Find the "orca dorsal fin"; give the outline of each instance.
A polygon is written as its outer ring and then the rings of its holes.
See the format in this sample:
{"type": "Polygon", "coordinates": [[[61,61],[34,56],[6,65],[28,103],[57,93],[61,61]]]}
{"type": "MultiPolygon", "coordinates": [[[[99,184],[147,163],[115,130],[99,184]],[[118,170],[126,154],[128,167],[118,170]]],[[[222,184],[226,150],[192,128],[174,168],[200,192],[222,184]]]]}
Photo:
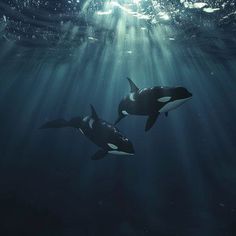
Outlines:
{"type": "Polygon", "coordinates": [[[91,110],[91,115],[94,120],[98,120],[99,118],[93,106],[93,105],[90,104],[91,110]]]}
{"type": "Polygon", "coordinates": [[[129,82],[131,93],[136,92],[139,90],[139,89],[132,80],[128,77],[127,78],[127,79],[129,82]]]}

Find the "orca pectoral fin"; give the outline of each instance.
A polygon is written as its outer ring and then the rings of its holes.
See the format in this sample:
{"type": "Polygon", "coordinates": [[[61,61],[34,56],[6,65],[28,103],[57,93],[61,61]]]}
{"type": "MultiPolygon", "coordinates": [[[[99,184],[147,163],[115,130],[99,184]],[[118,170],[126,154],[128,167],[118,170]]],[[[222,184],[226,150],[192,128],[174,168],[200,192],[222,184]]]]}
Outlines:
{"type": "Polygon", "coordinates": [[[145,128],[145,131],[147,131],[151,129],[151,128],[154,124],[156,120],[159,115],[159,113],[155,113],[151,115],[150,115],[147,120],[145,128]]]}
{"type": "Polygon", "coordinates": [[[104,158],[107,153],[108,152],[102,149],[101,149],[99,150],[92,156],[91,157],[92,160],[99,160],[104,158]]]}
{"type": "Polygon", "coordinates": [[[63,119],[58,119],[56,120],[50,121],[41,126],[39,129],[55,128],[69,127],[67,126],[69,126],[67,121],[63,119]]]}

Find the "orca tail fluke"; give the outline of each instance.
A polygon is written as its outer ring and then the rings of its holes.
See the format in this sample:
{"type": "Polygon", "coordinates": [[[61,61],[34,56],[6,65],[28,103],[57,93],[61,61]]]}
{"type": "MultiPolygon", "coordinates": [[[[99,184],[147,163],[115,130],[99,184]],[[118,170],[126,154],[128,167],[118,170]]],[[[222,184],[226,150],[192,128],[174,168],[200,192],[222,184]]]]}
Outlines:
{"type": "Polygon", "coordinates": [[[155,113],[151,115],[150,115],[147,120],[146,124],[145,129],[146,132],[150,130],[156,121],[159,115],[159,113],[155,113]]]}
{"type": "Polygon", "coordinates": [[[104,158],[105,156],[106,154],[107,156],[107,151],[106,151],[102,149],[99,150],[92,156],[91,157],[92,160],[100,160],[104,158]]]}
{"type": "Polygon", "coordinates": [[[51,121],[47,122],[40,127],[39,129],[43,129],[54,128],[61,128],[70,126],[68,121],[67,121],[63,119],[58,119],[51,121]]]}

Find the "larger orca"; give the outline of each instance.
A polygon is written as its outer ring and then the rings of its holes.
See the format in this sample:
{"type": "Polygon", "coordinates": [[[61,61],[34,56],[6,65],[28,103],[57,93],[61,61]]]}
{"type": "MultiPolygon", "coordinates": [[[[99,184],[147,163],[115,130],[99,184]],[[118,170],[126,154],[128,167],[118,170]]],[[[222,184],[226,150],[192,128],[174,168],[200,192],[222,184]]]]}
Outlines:
{"type": "Polygon", "coordinates": [[[113,125],[99,118],[93,106],[91,104],[91,116],[87,116],[83,118],[79,117],[72,118],[69,122],[63,119],[59,119],[48,122],[41,126],[41,129],[53,128],[72,127],[80,130],[83,135],[87,136],[90,140],[101,148],[101,149],[96,152],[90,159],[96,160],[104,158],[108,153],[112,154],[123,155],[134,155],[134,149],[131,141],[125,136],[113,125]]]}
{"type": "Polygon", "coordinates": [[[148,116],[147,123],[146,121],[145,131],[148,131],[154,124],[160,113],[165,113],[166,117],[169,111],[174,109],[178,107],[184,103],[192,97],[192,95],[186,88],[182,87],[163,87],[155,86],[155,87],[139,89],[131,79],[127,77],[130,87],[130,93],[122,99],[119,105],[118,110],[118,118],[115,123],[116,124],[122,119],[128,115],[139,115],[148,116]]]}

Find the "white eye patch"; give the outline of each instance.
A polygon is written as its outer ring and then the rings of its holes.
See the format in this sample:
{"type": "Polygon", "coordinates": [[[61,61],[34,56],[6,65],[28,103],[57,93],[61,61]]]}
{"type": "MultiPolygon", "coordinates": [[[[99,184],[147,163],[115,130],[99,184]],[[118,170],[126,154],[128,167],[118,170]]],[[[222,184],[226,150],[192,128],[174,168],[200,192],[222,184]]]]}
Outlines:
{"type": "Polygon", "coordinates": [[[129,140],[125,137],[122,137],[123,142],[124,141],[128,141],[129,140]]]}
{"type": "Polygon", "coordinates": [[[158,99],[157,100],[157,101],[162,102],[167,102],[172,99],[171,98],[170,96],[165,96],[167,97],[162,97],[158,99]]]}
{"type": "Polygon", "coordinates": [[[115,150],[119,148],[115,145],[111,143],[107,143],[107,145],[111,148],[115,150]]]}
{"type": "Polygon", "coordinates": [[[124,110],[122,112],[123,115],[128,115],[128,112],[124,110]]]}

